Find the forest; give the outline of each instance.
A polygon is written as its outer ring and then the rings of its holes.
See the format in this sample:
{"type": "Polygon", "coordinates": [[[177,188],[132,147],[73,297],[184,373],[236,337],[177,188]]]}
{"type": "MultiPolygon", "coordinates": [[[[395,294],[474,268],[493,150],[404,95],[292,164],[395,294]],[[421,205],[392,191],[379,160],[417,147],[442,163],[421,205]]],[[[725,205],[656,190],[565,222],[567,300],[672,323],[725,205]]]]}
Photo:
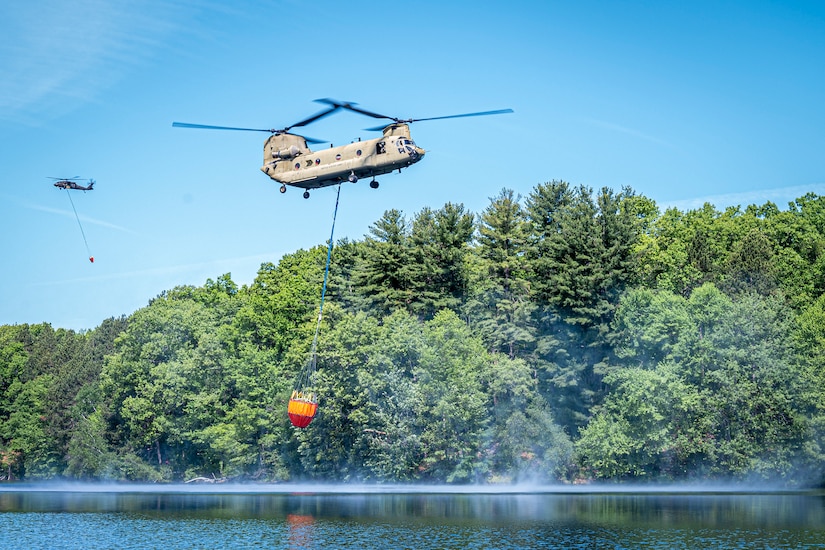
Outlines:
{"type": "Polygon", "coordinates": [[[130,315],[103,320],[95,329],[77,332],[44,324],[0,325],[0,479],[29,481],[46,479],[176,482],[192,480],[468,483],[550,483],[740,481],[798,487],[825,486],[825,197],[807,193],[782,209],[773,204],[664,210],[630,188],[595,190],[557,180],[536,185],[525,198],[505,187],[480,214],[453,203],[407,215],[393,208],[372,224],[363,239],[335,241],[317,350],[318,415],[306,430],[291,426],[285,408],[298,373],[309,361],[327,256],[327,242],[261,265],[253,283],[239,287],[227,272],[198,286],[180,286],[164,292],[130,315]]]}

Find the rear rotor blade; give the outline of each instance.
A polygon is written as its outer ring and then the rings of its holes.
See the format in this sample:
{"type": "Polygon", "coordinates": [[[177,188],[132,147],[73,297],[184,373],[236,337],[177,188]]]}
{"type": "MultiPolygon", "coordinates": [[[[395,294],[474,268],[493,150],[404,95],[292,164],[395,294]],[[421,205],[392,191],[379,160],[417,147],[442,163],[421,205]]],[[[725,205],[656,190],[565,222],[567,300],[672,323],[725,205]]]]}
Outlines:
{"type": "Polygon", "coordinates": [[[514,111],[511,109],[503,109],[499,110],[495,110],[489,111],[460,114],[426,118],[411,119],[404,122],[412,122],[444,119],[465,117],[478,116],[494,115],[499,114],[511,113],[514,111]]]}
{"type": "MultiPolygon", "coordinates": [[[[413,119],[408,119],[404,120],[390,117],[383,117],[386,118],[390,118],[396,123],[400,123],[409,124],[420,121],[425,121],[445,119],[466,117],[492,115],[512,113],[513,109],[500,109],[502,110],[497,110],[451,115],[436,117],[413,119]]],[[[389,125],[383,125],[370,128],[367,128],[366,131],[380,131],[389,125]]]]}

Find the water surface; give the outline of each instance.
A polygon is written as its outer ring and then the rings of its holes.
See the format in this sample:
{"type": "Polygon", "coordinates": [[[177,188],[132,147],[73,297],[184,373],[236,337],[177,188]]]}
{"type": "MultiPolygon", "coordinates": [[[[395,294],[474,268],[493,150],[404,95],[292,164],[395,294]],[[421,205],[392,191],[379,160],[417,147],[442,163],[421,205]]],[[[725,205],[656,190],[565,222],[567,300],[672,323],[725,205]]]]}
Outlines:
{"type": "Polygon", "coordinates": [[[402,548],[692,548],[825,548],[825,492],[755,492],[663,489],[643,491],[621,488],[534,488],[529,490],[479,487],[459,489],[452,487],[259,485],[255,486],[26,486],[0,485],[0,548],[402,548]]]}

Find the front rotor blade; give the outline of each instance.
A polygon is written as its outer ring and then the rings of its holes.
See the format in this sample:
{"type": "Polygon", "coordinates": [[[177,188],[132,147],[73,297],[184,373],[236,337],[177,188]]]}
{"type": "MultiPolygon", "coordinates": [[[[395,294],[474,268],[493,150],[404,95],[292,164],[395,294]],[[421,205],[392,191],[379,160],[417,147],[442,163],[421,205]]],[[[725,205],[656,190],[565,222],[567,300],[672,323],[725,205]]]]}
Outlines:
{"type": "Polygon", "coordinates": [[[374,118],[380,118],[398,121],[396,118],[376,113],[362,109],[358,107],[355,107],[356,103],[348,102],[343,102],[328,98],[314,100],[317,102],[323,103],[340,108],[346,109],[360,114],[374,118]]]}
{"type": "Polygon", "coordinates": [[[341,107],[337,105],[333,105],[328,109],[320,112],[310,117],[292,125],[285,128],[284,131],[288,131],[290,129],[294,127],[299,127],[307,125],[315,121],[327,116],[331,114],[341,107]]]}
{"type": "Polygon", "coordinates": [[[393,125],[397,123],[393,122],[391,123],[364,129],[366,130],[364,131],[382,131],[386,128],[393,125]]]}
{"type": "Polygon", "coordinates": [[[185,123],[177,122],[173,122],[172,126],[175,127],[185,128],[202,129],[228,130],[239,131],[252,131],[272,133],[278,132],[278,130],[272,129],[255,129],[247,128],[229,127],[208,125],[185,123]]]}
{"type": "Polygon", "coordinates": [[[417,119],[412,119],[406,122],[412,122],[434,120],[454,118],[477,116],[495,115],[498,114],[512,113],[514,111],[511,109],[503,109],[497,110],[462,114],[442,116],[438,117],[423,118],[417,119]]]}

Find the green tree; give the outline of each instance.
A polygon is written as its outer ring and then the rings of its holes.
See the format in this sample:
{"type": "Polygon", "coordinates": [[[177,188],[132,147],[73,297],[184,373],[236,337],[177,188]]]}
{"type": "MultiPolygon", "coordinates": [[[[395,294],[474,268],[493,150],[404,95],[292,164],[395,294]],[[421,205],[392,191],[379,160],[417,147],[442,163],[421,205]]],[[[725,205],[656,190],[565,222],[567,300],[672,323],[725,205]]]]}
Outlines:
{"type": "Polygon", "coordinates": [[[628,188],[617,194],[604,187],[594,199],[591,189],[583,186],[573,189],[565,182],[551,182],[538,187],[528,199],[528,217],[531,229],[529,253],[530,276],[537,308],[536,317],[539,334],[536,350],[541,367],[540,378],[543,393],[558,413],[559,421],[574,434],[586,422],[589,410],[601,400],[601,379],[608,371],[612,353],[606,337],[618,297],[624,288],[635,280],[636,249],[639,233],[647,226],[644,217],[651,209],[628,188]]]}
{"type": "Polygon", "coordinates": [[[637,367],[619,369],[604,378],[611,389],[604,403],[582,432],[575,445],[579,462],[589,476],[610,479],[672,479],[689,477],[696,456],[707,453],[705,436],[708,429],[708,421],[701,413],[702,401],[698,389],[683,381],[678,374],[678,369],[673,363],[662,363],[653,370],[637,367]]]}
{"type": "Polygon", "coordinates": [[[364,255],[354,273],[356,284],[362,293],[368,297],[373,305],[386,313],[398,308],[408,308],[413,299],[414,292],[411,271],[413,259],[411,250],[408,224],[401,211],[393,209],[385,212],[382,218],[370,227],[370,235],[366,240],[366,245],[363,249],[364,255]]]}
{"type": "Polygon", "coordinates": [[[485,362],[481,377],[488,399],[490,424],[484,454],[489,457],[492,479],[517,480],[523,479],[549,481],[553,482],[568,478],[572,462],[572,444],[566,433],[555,422],[549,405],[539,393],[532,367],[521,358],[511,359],[501,354],[495,354],[485,362]]]}
{"type": "Polygon", "coordinates": [[[234,323],[238,330],[251,345],[272,350],[276,357],[282,357],[291,344],[298,330],[317,310],[321,292],[326,254],[326,247],[317,246],[308,251],[302,250],[284,256],[277,265],[266,263],[261,265],[255,281],[248,290],[248,300],[244,301],[234,317],[234,323]]]}
{"type": "Polygon", "coordinates": [[[519,203],[520,198],[512,190],[503,189],[497,197],[490,199],[491,203],[480,217],[478,246],[475,252],[481,266],[474,284],[474,292],[468,304],[469,315],[491,350],[501,352],[512,358],[528,353],[535,339],[535,330],[532,324],[531,316],[534,306],[530,298],[530,290],[527,278],[525,253],[527,230],[524,211],[519,203]]]}
{"type": "Polygon", "coordinates": [[[426,208],[417,214],[413,221],[410,239],[414,262],[410,265],[411,280],[414,292],[411,307],[412,312],[425,319],[431,319],[437,311],[447,308],[457,311],[466,297],[468,282],[468,276],[465,269],[465,260],[474,231],[473,215],[466,211],[462,205],[447,204],[436,212],[426,208]]]}
{"type": "Polygon", "coordinates": [[[451,311],[443,310],[424,326],[425,343],[415,375],[425,400],[423,409],[418,413],[425,425],[420,439],[423,458],[421,465],[422,479],[449,483],[481,481],[486,477],[490,465],[478,460],[482,447],[484,434],[489,422],[486,413],[488,409],[487,397],[483,390],[480,377],[487,355],[481,340],[472,336],[468,327],[451,311]]]}
{"type": "Polygon", "coordinates": [[[810,380],[798,362],[788,334],[792,333],[792,314],[778,297],[763,297],[754,293],[741,295],[734,301],[709,283],[693,291],[688,299],[673,296],[663,297],[640,290],[630,292],[617,317],[617,353],[641,369],[652,370],[659,364],[672,364],[680,379],[698,392],[704,438],[713,444],[706,447],[696,446],[690,461],[696,471],[711,475],[744,475],[755,473],[767,477],[779,476],[787,481],[798,481],[796,463],[807,456],[803,443],[808,432],[806,413],[810,403],[807,390],[810,380]],[[638,311],[631,310],[637,304],[641,306],[638,311]]]}
{"type": "Polygon", "coordinates": [[[768,295],[776,289],[777,283],[774,273],[773,247],[768,237],[759,229],[754,228],[740,240],[734,244],[728,259],[728,263],[723,288],[730,293],[754,292],[764,295],[768,295]]]}
{"type": "Polygon", "coordinates": [[[14,396],[10,408],[11,412],[3,426],[0,435],[6,442],[6,451],[18,457],[19,467],[16,473],[16,477],[30,479],[46,479],[55,477],[61,473],[61,457],[48,437],[45,422],[46,397],[54,378],[47,374],[42,374],[30,380],[13,382],[9,389],[9,394],[14,396]]]}
{"type": "Polygon", "coordinates": [[[419,413],[425,408],[427,399],[416,376],[420,362],[420,356],[424,348],[424,327],[418,319],[405,312],[399,310],[382,320],[381,325],[377,330],[376,344],[370,353],[368,363],[358,371],[358,384],[368,392],[364,432],[369,450],[363,462],[372,478],[387,481],[413,481],[420,477],[419,466],[423,459],[421,435],[425,426],[419,413]]]}
{"type": "Polygon", "coordinates": [[[825,481],[825,420],[825,349],[825,294],[821,296],[795,319],[794,338],[804,373],[804,382],[802,386],[805,396],[803,403],[809,403],[808,415],[810,419],[808,436],[804,444],[804,454],[806,465],[811,473],[811,484],[822,485],[825,481]]]}
{"type": "MultiPolygon", "coordinates": [[[[300,460],[300,469],[292,471],[293,476],[344,481],[360,480],[368,475],[364,464],[370,459],[369,429],[376,429],[370,422],[370,405],[369,388],[359,384],[359,372],[367,365],[379,331],[377,320],[362,313],[338,315],[334,308],[327,317],[329,325],[321,330],[317,352],[317,381],[315,385],[319,401],[318,414],[307,429],[293,429],[292,433],[297,446],[296,451],[300,460]]],[[[306,353],[293,355],[296,373],[300,367],[299,360],[310,361],[309,349],[306,353]]]]}
{"type": "MultiPolygon", "coordinates": [[[[213,424],[219,424],[235,414],[236,403],[227,387],[227,351],[221,340],[222,331],[230,324],[238,307],[235,288],[227,276],[217,283],[209,281],[204,288],[180,287],[162,295],[130,317],[128,329],[117,339],[117,352],[109,356],[101,374],[101,389],[104,400],[105,417],[114,444],[124,453],[138,457],[153,465],[165,479],[178,479],[193,468],[222,473],[230,462],[219,452],[226,449],[206,437],[205,433],[218,440],[222,434],[218,428],[206,429],[213,424]]],[[[241,452],[246,448],[240,443],[236,450],[241,452]]]]}

